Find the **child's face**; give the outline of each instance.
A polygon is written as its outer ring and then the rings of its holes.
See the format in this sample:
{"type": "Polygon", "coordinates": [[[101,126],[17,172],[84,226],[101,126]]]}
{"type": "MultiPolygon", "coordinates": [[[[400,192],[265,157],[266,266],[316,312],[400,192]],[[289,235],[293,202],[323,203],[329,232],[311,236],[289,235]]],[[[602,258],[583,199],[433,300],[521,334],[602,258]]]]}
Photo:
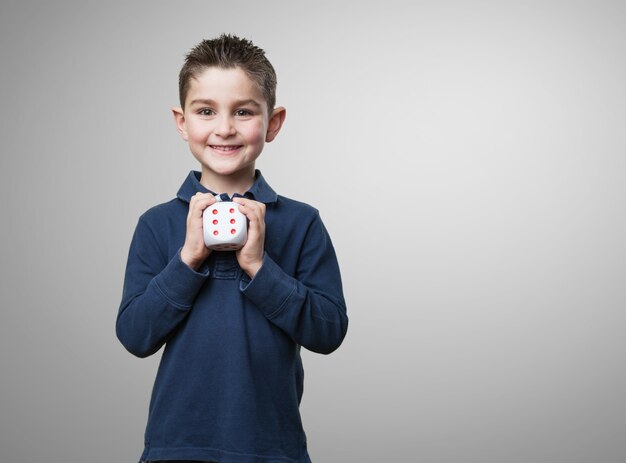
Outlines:
{"type": "Polygon", "coordinates": [[[234,178],[245,176],[252,178],[254,174],[255,161],[262,151],[265,142],[273,140],[280,128],[280,124],[276,127],[275,114],[282,109],[281,124],[285,109],[279,108],[269,115],[267,104],[259,87],[240,68],[224,69],[211,66],[192,79],[185,103],[185,109],[175,108],[174,113],[177,126],[183,139],[187,141],[194,156],[202,165],[202,174],[207,177],[234,178]]]}

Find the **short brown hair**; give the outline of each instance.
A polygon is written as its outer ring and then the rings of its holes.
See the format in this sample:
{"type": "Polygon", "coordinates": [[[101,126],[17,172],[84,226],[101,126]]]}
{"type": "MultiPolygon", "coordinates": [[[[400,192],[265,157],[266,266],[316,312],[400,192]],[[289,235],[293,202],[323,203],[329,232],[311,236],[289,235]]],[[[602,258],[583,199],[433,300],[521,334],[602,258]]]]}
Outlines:
{"type": "Polygon", "coordinates": [[[190,85],[191,79],[210,67],[218,67],[226,69],[239,67],[257,84],[262,92],[267,104],[269,113],[273,110],[275,105],[277,80],[275,70],[265,55],[265,51],[254,45],[251,41],[227,34],[222,34],[218,38],[202,41],[189,52],[186,56],[185,62],[179,74],[179,96],[181,106],[184,110],[185,101],[190,85]]]}

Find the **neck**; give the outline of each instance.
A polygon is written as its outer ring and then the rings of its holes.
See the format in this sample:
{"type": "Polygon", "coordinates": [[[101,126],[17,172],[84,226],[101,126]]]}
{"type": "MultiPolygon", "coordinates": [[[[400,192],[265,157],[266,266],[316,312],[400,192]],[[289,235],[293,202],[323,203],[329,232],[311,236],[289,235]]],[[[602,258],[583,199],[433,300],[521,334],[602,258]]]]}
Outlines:
{"type": "Polygon", "coordinates": [[[225,193],[232,197],[236,193],[243,194],[251,188],[255,180],[255,172],[253,167],[250,171],[242,172],[238,172],[231,175],[220,175],[203,168],[200,181],[201,184],[208,189],[218,194],[225,193]]]}

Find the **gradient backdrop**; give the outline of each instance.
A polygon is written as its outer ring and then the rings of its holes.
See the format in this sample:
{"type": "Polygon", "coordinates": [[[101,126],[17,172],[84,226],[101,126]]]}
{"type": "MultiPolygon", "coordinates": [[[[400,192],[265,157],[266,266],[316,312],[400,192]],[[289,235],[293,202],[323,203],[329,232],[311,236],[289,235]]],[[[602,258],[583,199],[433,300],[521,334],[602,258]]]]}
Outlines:
{"type": "Polygon", "coordinates": [[[283,132],[264,152],[258,165],[278,192],[318,207],[335,243],[343,274],[351,324],[344,346],[328,357],[305,353],[306,382],[302,413],[315,463],[413,462],[426,463],[607,463],[626,461],[626,241],[626,5],[620,1],[373,1],[369,2],[65,1],[3,1],[0,6],[0,218],[0,463],[134,463],[141,453],[149,396],[159,356],[138,360],[124,350],[113,333],[127,251],[138,216],[150,206],[170,199],[195,162],[174,128],[169,108],[177,103],[177,74],[186,52],[199,41],[228,31],[249,38],[266,50],[279,75],[278,102],[289,110],[283,132]]]}

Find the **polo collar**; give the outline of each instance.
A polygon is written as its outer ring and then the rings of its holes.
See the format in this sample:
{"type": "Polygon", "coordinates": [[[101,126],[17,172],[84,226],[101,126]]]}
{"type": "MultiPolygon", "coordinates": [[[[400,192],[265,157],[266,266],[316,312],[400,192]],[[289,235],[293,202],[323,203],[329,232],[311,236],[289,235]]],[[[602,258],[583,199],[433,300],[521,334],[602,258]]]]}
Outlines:
{"type": "MultiPolygon", "coordinates": [[[[255,170],[255,181],[253,185],[243,196],[266,204],[276,202],[278,196],[265,180],[259,170],[255,170]]],[[[204,193],[219,194],[209,190],[200,183],[201,172],[197,171],[191,171],[181,186],[177,193],[177,197],[185,202],[189,203],[192,196],[199,192],[204,193]]]]}

